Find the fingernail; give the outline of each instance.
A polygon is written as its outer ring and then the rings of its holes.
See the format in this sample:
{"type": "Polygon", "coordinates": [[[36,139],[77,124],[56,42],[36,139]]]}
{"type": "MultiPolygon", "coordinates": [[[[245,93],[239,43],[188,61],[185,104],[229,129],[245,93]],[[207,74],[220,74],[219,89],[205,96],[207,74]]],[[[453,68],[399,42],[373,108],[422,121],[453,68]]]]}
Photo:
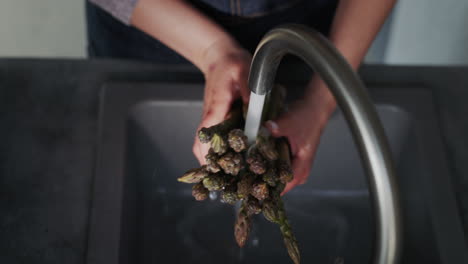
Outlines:
{"type": "Polygon", "coordinates": [[[278,127],[277,123],[271,120],[270,120],[266,122],[267,126],[272,130],[277,131],[279,127],[278,127]]]}

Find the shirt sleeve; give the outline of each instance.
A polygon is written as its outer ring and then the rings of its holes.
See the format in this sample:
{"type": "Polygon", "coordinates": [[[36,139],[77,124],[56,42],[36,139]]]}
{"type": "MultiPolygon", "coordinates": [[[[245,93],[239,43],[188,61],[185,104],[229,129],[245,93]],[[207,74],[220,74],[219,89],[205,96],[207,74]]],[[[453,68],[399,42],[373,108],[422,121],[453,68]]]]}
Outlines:
{"type": "Polygon", "coordinates": [[[138,0],[88,0],[103,9],[122,22],[127,25],[131,24],[130,23],[131,16],[133,12],[133,10],[138,0]]]}

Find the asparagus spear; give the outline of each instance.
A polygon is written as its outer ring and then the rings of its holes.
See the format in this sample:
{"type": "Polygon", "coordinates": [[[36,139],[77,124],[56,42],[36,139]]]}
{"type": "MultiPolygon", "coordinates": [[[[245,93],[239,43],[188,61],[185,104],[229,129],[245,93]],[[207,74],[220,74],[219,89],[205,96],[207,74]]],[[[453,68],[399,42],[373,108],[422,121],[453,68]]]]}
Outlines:
{"type": "Polygon", "coordinates": [[[192,196],[198,201],[202,201],[208,198],[209,193],[208,189],[205,188],[202,183],[196,183],[192,188],[192,196]]]}
{"type": "Polygon", "coordinates": [[[265,128],[263,126],[260,130],[258,135],[256,139],[256,146],[258,150],[262,155],[264,157],[268,160],[270,161],[274,161],[278,159],[278,152],[276,148],[275,141],[270,135],[269,131],[265,128]]]}
{"type": "Polygon", "coordinates": [[[247,142],[247,138],[244,134],[244,132],[240,129],[234,129],[230,131],[228,135],[228,141],[229,145],[234,151],[239,152],[240,152],[246,149],[248,144],[247,142]]]}
{"type": "Polygon", "coordinates": [[[203,128],[199,130],[198,135],[199,138],[202,143],[206,143],[210,142],[215,134],[222,135],[227,135],[229,131],[241,125],[242,117],[242,101],[238,100],[233,103],[230,111],[227,116],[227,119],[220,123],[216,125],[207,128],[203,128]]]}
{"type": "Polygon", "coordinates": [[[218,159],[217,163],[223,170],[226,174],[228,174],[236,176],[242,168],[243,166],[243,162],[242,164],[243,159],[241,154],[233,152],[228,152],[222,156],[218,159]]]}
{"type": "Polygon", "coordinates": [[[208,153],[205,157],[206,165],[206,170],[212,173],[216,173],[220,171],[221,169],[217,163],[218,159],[219,159],[219,155],[218,155],[210,148],[208,153]]]}
{"type": "Polygon", "coordinates": [[[266,162],[262,155],[259,152],[257,148],[253,147],[249,152],[248,150],[246,162],[249,164],[249,170],[254,173],[258,175],[264,174],[266,172],[267,166],[266,162]]]}
{"type": "Polygon", "coordinates": [[[246,213],[249,215],[259,214],[262,210],[262,206],[259,201],[255,197],[251,196],[245,201],[246,213]]]}
{"type": "Polygon", "coordinates": [[[234,227],[234,232],[236,241],[239,246],[242,247],[244,246],[247,240],[251,230],[252,220],[251,216],[247,213],[245,202],[243,202],[238,213],[236,221],[234,227]]]}
{"type": "Polygon", "coordinates": [[[226,187],[222,193],[221,196],[221,202],[233,205],[234,204],[237,202],[238,198],[237,192],[237,188],[236,184],[232,184],[227,186],[226,187]]]}
{"type": "Polygon", "coordinates": [[[218,191],[223,189],[226,185],[226,181],[224,175],[223,175],[219,173],[215,174],[211,174],[204,178],[202,182],[204,187],[206,188],[210,191],[218,191]]]}
{"type": "Polygon", "coordinates": [[[300,253],[297,241],[293,233],[290,225],[285,213],[283,202],[280,199],[278,203],[279,209],[279,221],[278,221],[283,238],[284,243],[290,257],[292,259],[295,264],[299,264],[300,262],[300,253]]]}
{"type": "Polygon", "coordinates": [[[240,178],[240,179],[237,184],[237,192],[239,199],[245,199],[249,196],[252,189],[252,183],[253,185],[255,179],[255,175],[251,173],[245,171],[241,173],[240,178]]]}
{"type": "Polygon", "coordinates": [[[262,181],[257,181],[259,182],[254,183],[253,187],[252,185],[251,195],[261,201],[267,198],[269,194],[269,191],[268,184],[262,181]]]}
{"type": "Polygon", "coordinates": [[[276,168],[274,166],[270,165],[267,171],[262,176],[262,180],[270,186],[273,187],[277,186],[276,185],[278,180],[279,180],[276,168]]]}
{"type": "Polygon", "coordinates": [[[212,137],[210,142],[212,150],[216,153],[220,155],[224,154],[227,151],[228,147],[227,141],[223,135],[218,133],[214,133],[212,137]]]}
{"type": "Polygon", "coordinates": [[[284,188],[284,184],[280,184],[275,188],[273,189],[271,193],[269,198],[264,201],[262,208],[263,214],[266,219],[274,223],[278,224],[283,237],[283,241],[290,257],[295,264],[300,264],[300,253],[297,241],[292,231],[291,226],[287,218],[285,210],[283,201],[281,199],[280,194],[284,188]]]}
{"type": "Polygon", "coordinates": [[[278,223],[279,222],[279,218],[277,201],[274,199],[269,198],[269,199],[264,200],[262,206],[262,211],[265,218],[269,221],[274,223],[278,223]]]}
{"type": "Polygon", "coordinates": [[[294,175],[293,174],[291,167],[291,163],[289,146],[286,139],[285,138],[281,138],[277,140],[277,144],[279,156],[278,165],[277,164],[279,177],[281,182],[285,184],[293,180],[294,175]]]}
{"type": "Polygon", "coordinates": [[[182,177],[178,178],[179,183],[180,182],[187,183],[198,183],[202,181],[207,175],[208,177],[208,173],[206,170],[206,166],[201,166],[203,167],[191,169],[186,172],[182,177]]]}
{"type": "Polygon", "coordinates": [[[213,135],[213,131],[209,128],[203,127],[198,132],[198,137],[201,143],[209,143],[213,135]]]}

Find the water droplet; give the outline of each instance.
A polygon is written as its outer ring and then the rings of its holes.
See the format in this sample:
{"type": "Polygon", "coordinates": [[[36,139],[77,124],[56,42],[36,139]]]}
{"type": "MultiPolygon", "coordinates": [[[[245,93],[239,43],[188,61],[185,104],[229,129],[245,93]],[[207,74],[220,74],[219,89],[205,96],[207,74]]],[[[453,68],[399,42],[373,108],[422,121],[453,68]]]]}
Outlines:
{"type": "Polygon", "coordinates": [[[254,247],[258,247],[259,245],[259,238],[258,237],[254,237],[252,240],[252,246],[254,247]]]}
{"type": "Polygon", "coordinates": [[[213,191],[212,190],[209,194],[210,201],[211,199],[212,201],[217,199],[218,197],[218,196],[217,192],[213,191]]]}

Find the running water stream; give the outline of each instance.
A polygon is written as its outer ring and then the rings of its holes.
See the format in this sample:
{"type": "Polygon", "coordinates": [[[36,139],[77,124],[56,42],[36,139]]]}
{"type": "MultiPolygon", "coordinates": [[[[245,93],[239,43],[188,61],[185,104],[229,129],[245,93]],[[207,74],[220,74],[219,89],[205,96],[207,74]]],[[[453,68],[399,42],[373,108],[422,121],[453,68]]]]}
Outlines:
{"type": "Polygon", "coordinates": [[[250,98],[246,119],[246,122],[244,132],[248,139],[249,144],[254,143],[258,132],[261,120],[265,99],[265,95],[258,95],[251,91],[250,98]]]}

